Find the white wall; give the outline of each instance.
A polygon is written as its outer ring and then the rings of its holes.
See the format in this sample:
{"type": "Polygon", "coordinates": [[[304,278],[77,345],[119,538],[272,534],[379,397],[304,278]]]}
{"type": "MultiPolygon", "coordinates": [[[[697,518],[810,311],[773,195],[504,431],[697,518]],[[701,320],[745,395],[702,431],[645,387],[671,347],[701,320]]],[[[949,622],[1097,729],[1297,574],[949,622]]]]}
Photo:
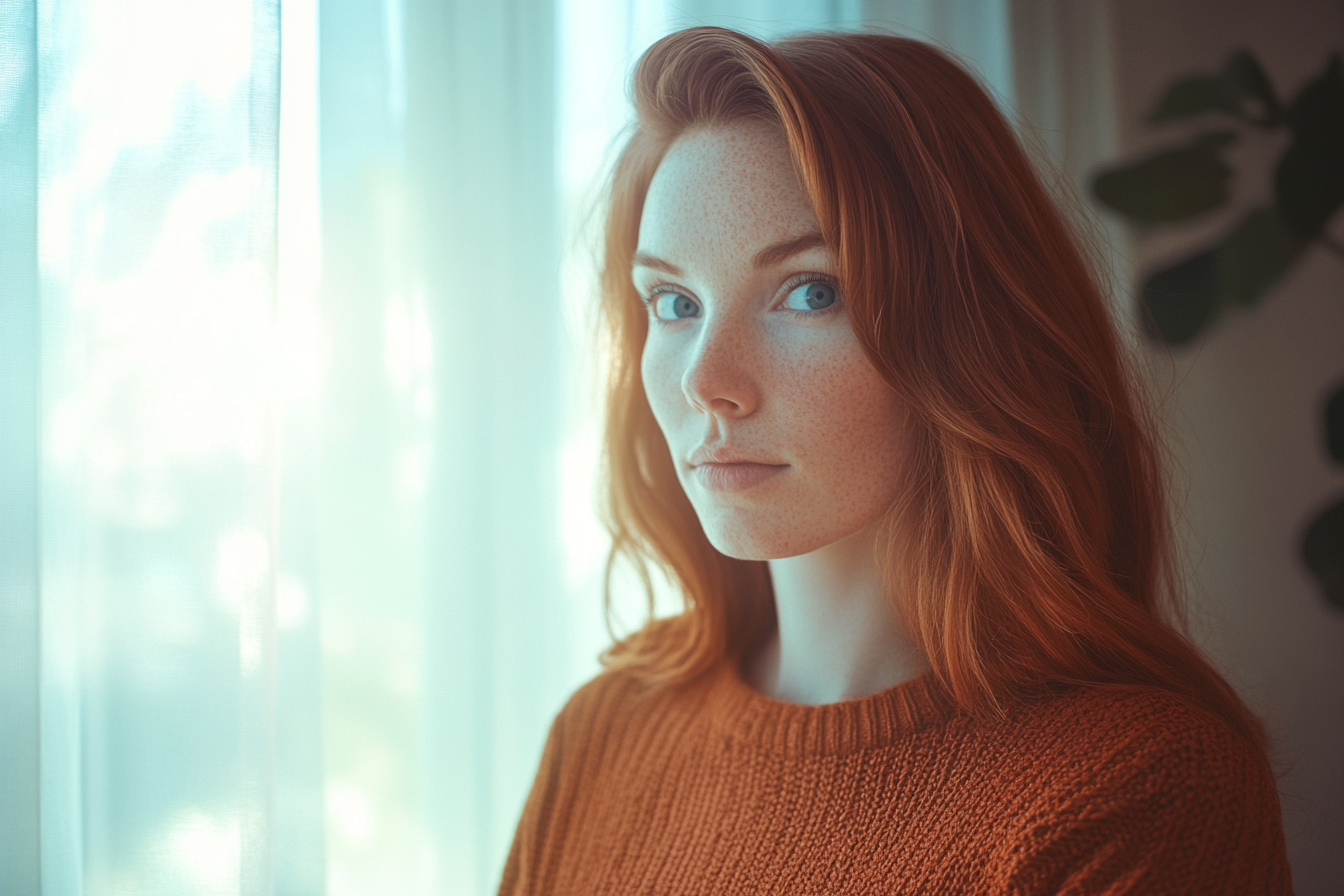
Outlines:
{"type": "MultiPolygon", "coordinates": [[[[1280,787],[1297,893],[1303,896],[1339,896],[1344,881],[1344,614],[1328,606],[1299,557],[1302,533],[1324,506],[1344,495],[1344,468],[1331,462],[1325,450],[1322,407],[1329,392],[1344,382],[1344,260],[1315,247],[1255,309],[1226,316],[1205,338],[1170,353],[1149,349],[1156,387],[1169,396],[1166,405],[1185,495],[1182,526],[1198,639],[1269,724],[1279,749],[1280,787]]],[[[1120,141],[1124,159],[1133,159],[1172,142],[1192,128],[1147,126],[1143,122],[1160,92],[1177,76],[1217,69],[1234,49],[1245,46],[1259,58],[1283,97],[1323,70],[1330,52],[1344,50],[1344,4],[1314,0],[1269,3],[1252,0],[1112,0],[1111,28],[1120,141]]],[[[1139,278],[1229,228],[1236,210],[1212,214],[1205,220],[1132,234],[1130,259],[1139,278]]],[[[1270,173],[1287,137],[1248,138],[1230,154],[1238,174],[1232,204],[1237,211],[1270,198],[1270,173]]],[[[1344,235],[1344,215],[1334,217],[1331,232],[1344,235]]]]}

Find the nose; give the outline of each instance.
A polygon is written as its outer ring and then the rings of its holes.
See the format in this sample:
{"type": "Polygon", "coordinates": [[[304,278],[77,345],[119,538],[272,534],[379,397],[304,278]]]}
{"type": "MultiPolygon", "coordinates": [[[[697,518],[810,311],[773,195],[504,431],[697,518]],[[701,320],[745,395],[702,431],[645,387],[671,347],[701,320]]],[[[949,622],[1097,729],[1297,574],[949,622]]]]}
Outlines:
{"type": "Polygon", "coordinates": [[[694,409],[726,419],[745,418],[756,410],[759,394],[752,368],[753,354],[749,334],[743,331],[743,325],[724,318],[710,317],[704,323],[692,354],[682,376],[682,390],[688,402],[694,409]]]}

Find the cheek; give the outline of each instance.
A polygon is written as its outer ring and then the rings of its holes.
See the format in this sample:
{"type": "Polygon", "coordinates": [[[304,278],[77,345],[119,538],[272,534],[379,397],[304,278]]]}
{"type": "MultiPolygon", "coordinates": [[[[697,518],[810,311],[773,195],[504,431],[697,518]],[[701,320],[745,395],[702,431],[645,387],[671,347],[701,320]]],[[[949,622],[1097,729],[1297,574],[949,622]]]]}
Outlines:
{"type": "Polygon", "coordinates": [[[656,420],[670,443],[672,434],[668,429],[674,421],[674,415],[681,401],[680,375],[676,365],[676,359],[665,346],[655,342],[648,342],[642,354],[640,369],[645,395],[656,420]]]}
{"type": "Polygon", "coordinates": [[[779,358],[774,364],[775,393],[783,399],[782,412],[796,432],[825,438],[839,448],[858,442],[885,441],[893,435],[899,421],[899,404],[894,393],[868,361],[860,348],[849,338],[834,346],[818,346],[809,351],[779,358]]]}
{"type": "Polygon", "coordinates": [[[895,393],[867,361],[865,357],[860,356],[847,372],[846,384],[834,387],[835,407],[841,419],[837,421],[837,439],[852,439],[854,443],[881,446],[883,455],[888,454],[887,448],[892,448],[901,428],[902,412],[895,393]]]}
{"type": "Polygon", "coordinates": [[[905,415],[896,394],[875,370],[857,345],[850,345],[845,351],[811,359],[794,367],[789,377],[795,399],[788,404],[788,426],[808,462],[810,477],[838,498],[844,497],[843,503],[880,504],[893,499],[898,485],[905,415]]]}

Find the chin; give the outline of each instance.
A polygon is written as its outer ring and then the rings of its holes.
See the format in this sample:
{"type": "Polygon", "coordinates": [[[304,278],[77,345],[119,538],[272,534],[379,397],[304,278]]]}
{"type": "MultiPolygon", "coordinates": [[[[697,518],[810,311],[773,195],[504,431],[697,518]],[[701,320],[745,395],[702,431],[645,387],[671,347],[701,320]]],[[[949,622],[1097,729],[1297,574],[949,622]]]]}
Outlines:
{"type": "Polygon", "coordinates": [[[825,546],[825,542],[812,538],[804,538],[799,533],[783,531],[774,526],[756,524],[740,520],[717,520],[707,521],[702,518],[701,522],[707,537],[713,547],[727,556],[740,560],[763,561],[781,559],[805,554],[825,546]]]}

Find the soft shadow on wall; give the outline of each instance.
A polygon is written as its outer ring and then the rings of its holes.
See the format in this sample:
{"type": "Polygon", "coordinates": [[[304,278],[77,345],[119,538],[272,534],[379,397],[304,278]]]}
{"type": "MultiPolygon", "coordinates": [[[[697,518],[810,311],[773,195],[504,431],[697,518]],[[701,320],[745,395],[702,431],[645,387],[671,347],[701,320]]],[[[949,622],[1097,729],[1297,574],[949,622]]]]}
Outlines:
{"type": "MultiPolygon", "coordinates": [[[[1344,613],[1332,605],[1304,555],[1303,542],[1312,524],[1344,488],[1344,471],[1327,450],[1326,403],[1344,379],[1344,262],[1320,239],[1297,245],[1290,263],[1270,279],[1255,248],[1239,250],[1223,260],[1255,268],[1228,294],[1201,292],[1197,283],[1179,284],[1184,291],[1214,303],[1170,343],[1144,342],[1156,393],[1162,397],[1176,455],[1178,509],[1198,639],[1268,723],[1278,745],[1283,809],[1296,890],[1305,896],[1336,896],[1344,885],[1344,810],[1344,767],[1338,760],[1344,722],[1344,613]]],[[[1275,170],[1294,142],[1291,128],[1239,126],[1218,110],[1150,123],[1158,99],[1179,79],[1222,71],[1236,51],[1245,48],[1258,60],[1283,103],[1323,76],[1332,55],[1344,49],[1344,7],[1320,0],[1283,3],[1129,0],[1112,5],[1120,149],[1106,166],[1149,159],[1205,132],[1234,130],[1235,142],[1219,137],[1197,149],[1215,152],[1236,174],[1226,181],[1227,200],[1177,223],[1155,222],[1128,230],[1133,280],[1138,285],[1260,220],[1251,211],[1279,207],[1275,170]]],[[[1344,218],[1335,210],[1321,225],[1325,241],[1344,243],[1344,218]]],[[[1122,303],[1133,320],[1137,290],[1122,303]]],[[[1317,204],[1332,191],[1327,184],[1314,194],[1317,204]]]]}

